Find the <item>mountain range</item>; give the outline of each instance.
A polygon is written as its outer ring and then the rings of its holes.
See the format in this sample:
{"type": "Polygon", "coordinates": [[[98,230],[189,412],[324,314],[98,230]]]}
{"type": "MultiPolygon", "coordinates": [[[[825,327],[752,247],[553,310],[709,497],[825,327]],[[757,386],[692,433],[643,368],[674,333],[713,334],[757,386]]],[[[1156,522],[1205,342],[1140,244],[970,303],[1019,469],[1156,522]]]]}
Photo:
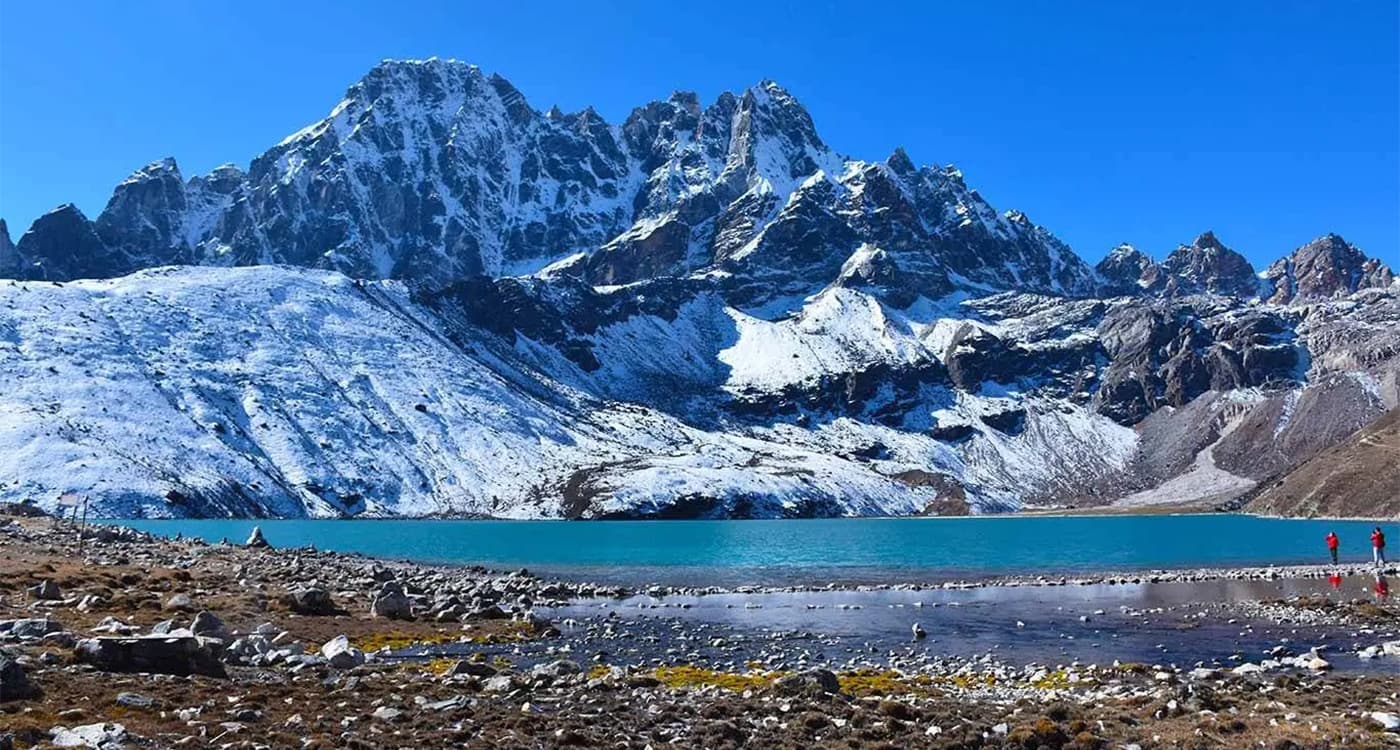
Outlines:
{"type": "Polygon", "coordinates": [[[800,102],[770,81],[706,104],[681,91],[610,124],[594,111],[538,111],[506,80],[455,60],[385,61],[348,89],[331,113],[251,160],[186,179],[172,158],[151,163],[122,182],[95,221],[70,204],[43,215],[15,242],[1,220],[0,321],[0,496],[50,503],[60,491],[82,491],[110,515],[645,517],[747,517],[985,512],[1081,504],[1238,503],[1387,413],[1400,401],[1400,287],[1390,269],[1332,233],[1303,244],[1260,272],[1208,230],[1159,261],[1123,244],[1093,267],[1023,212],[994,210],[954,166],[919,166],[898,147],[883,161],[854,160],[828,147],[800,102]]]}

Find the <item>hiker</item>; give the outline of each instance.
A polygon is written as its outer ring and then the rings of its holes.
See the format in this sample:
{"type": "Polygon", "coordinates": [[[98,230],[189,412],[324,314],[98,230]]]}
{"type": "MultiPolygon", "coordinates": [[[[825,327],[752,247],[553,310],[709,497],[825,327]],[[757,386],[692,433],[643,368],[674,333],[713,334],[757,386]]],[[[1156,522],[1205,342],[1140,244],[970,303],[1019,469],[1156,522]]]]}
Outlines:
{"type": "Polygon", "coordinates": [[[1371,536],[1371,540],[1373,545],[1373,551],[1374,563],[1378,566],[1386,565],[1385,554],[1385,536],[1380,527],[1375,527],[1371,536]]]}
{"type": "Polygon", "coordinates": [[[1326,536],[1326,543],[1330,553],[1332,562],[1335,566],[1338,562],[1339,538],[1335,531],[1330,531],[1326,536]]]}

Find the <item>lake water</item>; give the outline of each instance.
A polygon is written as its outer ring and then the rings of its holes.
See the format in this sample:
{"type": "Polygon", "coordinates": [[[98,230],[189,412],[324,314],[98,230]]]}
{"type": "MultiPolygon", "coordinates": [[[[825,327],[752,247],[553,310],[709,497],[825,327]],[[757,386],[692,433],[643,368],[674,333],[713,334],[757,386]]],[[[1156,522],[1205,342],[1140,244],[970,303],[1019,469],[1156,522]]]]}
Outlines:
{"type": "MultiPolygon", "coordinates": [[[[110,521],[159,534],[243,541],[257,524],[272,545],[282,547],[313,545],[322,549],[425,562],[471,564],[625,584],[713,585],[913,582],[1022,573],[1079,573],[1097,571],[1237,565],[1317,563],[1326,561],[1325,534],[1334,529],[1341,537],[1344,562],[1370,559],[1370,522],[1266,519],[1242,515],[1033,517],[906,518],[745,521],[630,521],[608,522],[399,520],[134,520],[110,521]]],[[[1400,541],[1400,528],[1389,529],[1400,541]]]]}

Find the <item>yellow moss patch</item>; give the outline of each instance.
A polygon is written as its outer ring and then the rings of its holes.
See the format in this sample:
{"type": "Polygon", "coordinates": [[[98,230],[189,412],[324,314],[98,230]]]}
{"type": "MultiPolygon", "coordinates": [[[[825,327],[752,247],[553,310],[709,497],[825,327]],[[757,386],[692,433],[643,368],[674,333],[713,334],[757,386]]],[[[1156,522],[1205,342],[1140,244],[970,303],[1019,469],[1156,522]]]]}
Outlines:
{"type": "Polygon", "coordinates": [[[455,665],[458,660],[449,658],[433,658],[420,665],[422,669],[436,676],[442,676],[448,673],[455,665]]]}
{"type": "Polygon", "coordinates": [[[655,670],[654,675],[664,686],[674,689],[713,686],[736,692],[767,687],[782,673],[769,672],[728,673],[688,665],[661,667],[655,670]]]}
{"type": "Polygon", "coordinates": [[[1042,678],[1031,682],[1032,686],[1039,689],[1066,689],[1070,687],[1071,683],[1066,670],[1061,669],[1052,672],[1048,672],[1046,676],[1042,678]]]}
{"type": "Polygon", "coordinates": [[[893,670],[861,670],[837,675],[842,692],[860,697],[903,694],[924,695],[935,695],[941,693],[934,686],[934,681],[931,677],[924,675],[905,676],[893,670]]]}
{"type": "Polygon", "coordinates": [[[595,664],[588,670],[587,675],[588,679],[598,679],[610,674],[610,667],[603,664],[595,664]]]}
{"type": "Polygon", "coordinates": [[[379,632],[355,640],[354,645],[366,652],[373,652],[386,647],[392,650],[399,650],[413,646],[434,645],[458,642],[458,637],[453,634],[444,633],[434,634],[414,634],[393,631],[379,632]]]}

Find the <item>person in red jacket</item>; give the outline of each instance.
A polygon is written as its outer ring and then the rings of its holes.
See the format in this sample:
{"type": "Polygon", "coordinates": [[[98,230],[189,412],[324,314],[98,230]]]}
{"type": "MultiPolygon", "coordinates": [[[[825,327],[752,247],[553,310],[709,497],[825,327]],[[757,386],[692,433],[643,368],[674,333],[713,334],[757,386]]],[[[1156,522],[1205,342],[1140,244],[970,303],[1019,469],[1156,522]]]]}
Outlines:
{"type": "Polygon", "coordinates": [[[1375,527],[1371,536],[1371,540],[1373,545],[1373,553],[1374,561],[1377,566],[1381,566],[1386,564],[1385,555],[1385,536],[1380,527],[1375,527]]]}
{"type": "Polygon", "coordinates": [[[1335,531],[1329,531],[1325,538],[1328,549],[1330,553],[1332,562],[1335,566],[1338,562],[1339,538],[1335,531]]]}

